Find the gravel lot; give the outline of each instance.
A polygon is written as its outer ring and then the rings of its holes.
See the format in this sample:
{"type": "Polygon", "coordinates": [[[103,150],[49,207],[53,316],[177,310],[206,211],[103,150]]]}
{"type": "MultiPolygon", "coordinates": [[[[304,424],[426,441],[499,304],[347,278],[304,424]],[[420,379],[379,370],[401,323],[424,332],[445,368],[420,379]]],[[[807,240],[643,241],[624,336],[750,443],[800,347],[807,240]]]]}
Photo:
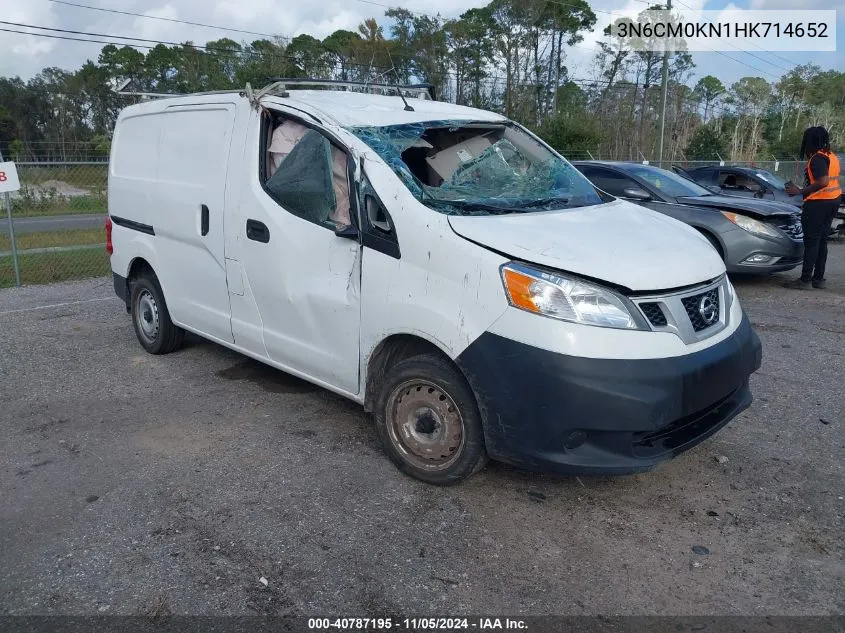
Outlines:
{"type": "Polygon", "coordinates": [[[370,420],[355,404],[196,338],[180,353],[157,358],[143,353],[108,279],[0,291],[0,614],[275,614],[306,615],[769,614],[845,614],[845,394],[845,244],[831,245],[828,291],[787,291],[779,285],[792,274],[734,282],[764,345],[764,367],[753,378],[755,405],[712,439],[652,473],[624,478],[580,479],[536,475],[494,464],[462,486],[441,490],[404,477],[383,456],[370,420]]]}

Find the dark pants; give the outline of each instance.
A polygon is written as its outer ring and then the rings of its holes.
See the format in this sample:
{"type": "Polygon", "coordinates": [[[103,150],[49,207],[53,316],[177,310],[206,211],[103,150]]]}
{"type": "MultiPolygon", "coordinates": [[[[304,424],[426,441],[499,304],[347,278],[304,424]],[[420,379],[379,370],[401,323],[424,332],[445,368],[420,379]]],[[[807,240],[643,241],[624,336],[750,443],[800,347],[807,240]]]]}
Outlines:
{"type": "Polygon", "coordinates": [[[805,281],[824,279],[827,256],[827,242],[832,222],[839,205],[839,199],[834,200],[812,200],[803,202],[802,219],[804,238],[804,258],[801,278],[805,281]]]}

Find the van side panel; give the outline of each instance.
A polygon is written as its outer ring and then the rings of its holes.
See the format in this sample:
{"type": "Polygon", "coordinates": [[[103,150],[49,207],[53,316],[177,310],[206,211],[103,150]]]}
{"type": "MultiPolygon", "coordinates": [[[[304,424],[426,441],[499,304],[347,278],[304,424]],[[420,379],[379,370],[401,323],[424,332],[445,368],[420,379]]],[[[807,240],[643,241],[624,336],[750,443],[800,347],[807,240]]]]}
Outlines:
{"type": "Polygon", "coordinates": [[[363,261],[361,337],[362,375],[366,373],[368,360],[379,343],[392,334],[409,334],[428,340],[453,359],[493,324],[508,308],[499,272],[499,266],[507,260],[460,237],[451,230],[447,217],[421,205],[401,183],[389,167],[379,160],[365,160],[364,171],[392,218],[402,257],[397,259],[365,247],[363,261]]]}
{"type": "Polygon", "coordinates": [[[234,104],[195,105],[169,107],[159,116],[161,131],[155,180],[149,183],[149,223],[154,227],[158,261],[156,272],[162,284],[173,321],[222,340],[232,341],[224,246],[225,195],[228,163],[235,109],[234,104]]]}
{"type": "MultiPolygon", "coordinates": [[[[155,179],[161,132],[161,113],[143,113],[121,116],[115,129],[109,166],[108,207],[110,215],[145,225],[151,225],[152,191],[150,185],[155,179]]],[[[119,247],[121,239],[129,239],[133,235],[116,224],[114,237],[119,247]]],[[[115,248],[117,259],[130,255],[127,249],[115,248]]],[[[130,262],[126,261],[125,265],[114,269],[118,274],[125,275],[130,262]]]]}

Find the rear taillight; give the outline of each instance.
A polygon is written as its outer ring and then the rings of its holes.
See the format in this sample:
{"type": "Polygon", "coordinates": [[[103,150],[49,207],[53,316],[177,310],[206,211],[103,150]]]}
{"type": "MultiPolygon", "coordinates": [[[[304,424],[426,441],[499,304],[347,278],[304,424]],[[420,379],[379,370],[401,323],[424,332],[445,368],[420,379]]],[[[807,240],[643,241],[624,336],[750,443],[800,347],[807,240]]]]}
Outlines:
{"type": "Polygon", "coordinates": [[[113,223],[108,215],[105,221],[106,241],[106,249],[108,254],[111,255],[113,254],[112,231],[113,223]]]}

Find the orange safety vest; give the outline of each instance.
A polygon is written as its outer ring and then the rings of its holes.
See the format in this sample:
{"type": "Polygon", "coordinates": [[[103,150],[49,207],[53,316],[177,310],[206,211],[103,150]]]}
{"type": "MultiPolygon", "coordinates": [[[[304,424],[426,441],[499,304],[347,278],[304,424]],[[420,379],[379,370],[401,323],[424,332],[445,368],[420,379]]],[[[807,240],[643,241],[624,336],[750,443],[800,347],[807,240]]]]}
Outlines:
{"type": "MultiPolygon", "coordinates": [[[[818,153],[824,154],[829,160],[829,180],[828,185],[804,198],[804,200],[830,200],[839,199],[842,195],[842,190],[839,183],[840,169],[840,164],[838,156],[826,150],[820,150],[818,153]]],[[[810,168],[810,161],[808,161],[806,170],[809,182],[811,186],[815,180],[810,168]]]]}

